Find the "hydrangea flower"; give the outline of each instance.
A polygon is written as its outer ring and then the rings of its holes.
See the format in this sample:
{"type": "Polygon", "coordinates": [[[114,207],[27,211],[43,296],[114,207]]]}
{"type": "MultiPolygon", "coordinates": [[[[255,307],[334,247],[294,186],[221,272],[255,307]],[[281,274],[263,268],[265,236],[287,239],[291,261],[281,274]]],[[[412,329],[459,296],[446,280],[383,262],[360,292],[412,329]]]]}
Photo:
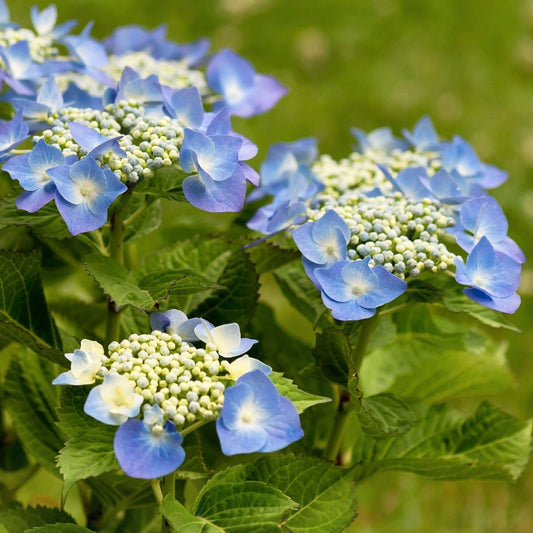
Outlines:
{"type": "Polygon", "coordinates": [[[302,254],[304,266],[309,277],[317,286],[318,284],[313,272],[317,268],[330,266],[336,262],[346,260],[347,256],[347,245],[350,238],[350,231],[345,221],[333,210],[328,210],[321,218],[314,222],[308,222],[298,227],[292,231],[292,236],[298,248],[302,254]]]}
{"type": "Polygon", "coordinates": [[[376,308],[393,300],[406,291],[407,284],[378,264],[372,268],[369,264],[370,258],[364,260],[352,261],[340,261],[327,268],[316,269],[314,273],[321,287],[324,304],[332,311],[332,316],[340,320],[358,320],[368,318],[375,314],[376,308]]]}
{"type": "Polygon", "coordinates": [[[246,178],[239,164],[239,151],[243,141],[235,136],[225,135],[214,135],[210,136],[197,131],[186,128],[184,132],[184,139],[180,154],[180,164],[184,171],[189,173],[197,172],[184,180],[182,185],[185,196],[191,204],[201,209],[213,212],[227,211],[234,212],[242,209],[246,192],[246,178]]]}
{"type": "Polygon", "coordinates": [[[150,313],[150,323],[152,330],[156,330],[163,331],[169,334],[177,334],[185,341],[194,341],[199,340],[194,331],[195,327],[202,323],[202,319],[196,318],[188,319],[186,314],[181,311],[176,309],[171,309],[165,312],[150,313]]]}
{"type": "Polygon", "coordinates": [[[296,408],[291,401],[280,395],[274,385],[262,370],[255,370],[245,374],[238,379],[235,385],[226,390],[224,405],[216,424],[217,432],[220,441],[222,452],[226,455],[233,455],[242,453],[265,452],[273,452],[285,447],[301,438],[303,434],[296,408]]]}
{"type": "Polygon", "coordinates": [[[55,385],[85,385],[94,383],[97,374],[101,366],[104,353],[104,349],[102,345],[95,341],[82,339],[80,348],[71,353],[64,354],[71,363],[71,370],[61,374],[51,382],[55,385]]]}
{"type": "Polygon", "coordinates": [[[35,93],[32,84],[33,81],[42,76],[42,70],[39,64],[35,63],[32,59],[30,52],[28,41],[19,41],[9,46],[0,48],[0,57],[3,63],[4,68],[0,68],[0,83],[4,82],[12,88],[16,93],[24,95],[31,95],[35,93]]]}
{"type": "Polygon", "coordinates": [[[358,140],[360,152],[364,154],[371,151],[378,152],[389,152],[396,149],[401,150],[406,148],[407,144],[404,140],[396,138],[389,127],[382,127],[384,128],[379,128],[367,134],[358,128],[351,128],[352,135],[358,140]]]}
{"type": "Polygon", "coordinates": [[[501,207],[494,198],[487,196],[471,199],[461,206],[459,217],[460,224],[451,232],[457,237],[457,242],[465,251],[470,252],[477,243],[484,237],[488,239],[494,248],[498,251],[508,255],[520,263],[525,262],[525,257],[523,253],[514,241],[507,236],[508,227],[508,223],[501,207]]]}
{"type": "Polygon", "coordinates": [[[121,425],[129,419],[137,416],[143,401],[143,396],[134,392],[134,388],[130,381],[118,373],[108,372],[104,377],[103,383],[95,387],[90,391],[84,406],[85,413],[99,421],[111,425],[121,425]]]}
{"type": "Polygon", "coordinates": [[[401,130],[404,136],[416,150],[421,152],[435,150],[439,150],[439,138],[431,120],[428,116],[424,116],[416,124],[412,133],[405,129],[401,130]]]}
{"type": "Polygon", "coordinates": [[[266,111],[272,108],[283,95],[287,94],[287,89],[283,86],[273,77],[256,73],[252,65],[242,57],[228,49],[224,49],[215,55],[211,60],[207,69],[207,79],[210,86],[214,91],[222,95],[223,100],[215,104],[214,110],[227,106],[232,114],[243,117],[249,117],[266,111]]]}
{"type": "Polygon", "coordinates": [[[231,358],[246,353],[253,345],[257,343],[257,340],[245,338],[241,338],[240,328],[236,322],[215,327],[203,319],[200,324],[193,328],[197,338],[212,346],[222,357],[231,358]]]}
{"type": "Polygon", "coordinates": [[[56,27],[55,25],[57,20],[57,10],[55,5],[53,4],[40,11],[37,6],[32,6],[31,11],[31,20],[36,32],[40,36],[50,36],[54,38],[60,38],[67,34],[77,23],[76,21],[70,20],[56,27]]]}
{"type": "Polygon", "coordinates": [[[75,155],[65,158],[60,150],[40,139],[31,152],[13,157],[4,164],[3,169],[10,174],[11,178],[18,181],[25,191],[16,200],[17,208],[30,212],[35,212],[54,198],[56,191],[55,183],[51,179],[48,170],[55,167],[71,163],[77,159],[75,155]]]}
{"type": "Polygon", "coordinates": [[[497,251],[486,237],[482,237],[470,253],[465,264],[461,257],[456,258],[456,282],[473,287],[462,291],[471,299],[495,310],[507,313],[514,313],[520,304],[520,298],[516,293],[520,280],[520,273],[521,267],[519,263],[510,257],[497,251]]]}
{"type": "Polygon", "coordinates": [[[0,164],[10,157],[9,152],[15,147],[20,144],[28,138],[29,128],[23,121],[22,111],[17,111],[13,119],[9,121],[0,122],[0,164]]]}
{"type": "Polygon", "coordinates": [[[117,459],[124,473],[130,477],[144,479],[152,479],[164,476],[176,470],[183,462],[185,458],[185,452],[182,446],[182,437],[170,420],[164,421],[163,412],[158,404],[145,409],[143,420],[137,419],[131,419],[122,424],[115,433],[114,442],[114,451],[117,459]]]}
{"type": "Polygon", "coordinates": [[[272,370],[270,366],[257,359],[250,357],[246,354],[231,362],[227,367],[227,369],[231,378],[236,381],[242,376],[247,373],[256,370],[262,371],[265,375],[269,375],[272,370]]]}
{"type": "Polygon", "coordinates": [[[55,199],[59,211],[72,235],[97,229],[107,222],[107,212],[108,208],[118,196],[127,190],[126,186],[119,181],[111,171],[102,169],[92,157],[87,157],[71,165],[63,165],[47,170],[57,189],[55,199]]]}

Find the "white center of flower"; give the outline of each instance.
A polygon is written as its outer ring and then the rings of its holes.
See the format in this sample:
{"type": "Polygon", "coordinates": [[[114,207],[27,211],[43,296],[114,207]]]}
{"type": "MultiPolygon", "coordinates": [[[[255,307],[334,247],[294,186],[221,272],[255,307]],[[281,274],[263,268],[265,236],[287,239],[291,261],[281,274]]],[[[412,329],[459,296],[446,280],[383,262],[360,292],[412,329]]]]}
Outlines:
{"type": "Polygon", "coordinates": [[[368,285],[360,281],[356,283],[352,285],[351,286],[351,293],[355,296],[361,296],[367,293],[370,289],[369,285],[368,285]]]}
{"type": "Polygon", "coordinates": [[[100,189],[97,184],[89,180],[78,183],[78,190],[82,197],[84,201],[91,201],[97,196],[100,191],[100,189]]]}

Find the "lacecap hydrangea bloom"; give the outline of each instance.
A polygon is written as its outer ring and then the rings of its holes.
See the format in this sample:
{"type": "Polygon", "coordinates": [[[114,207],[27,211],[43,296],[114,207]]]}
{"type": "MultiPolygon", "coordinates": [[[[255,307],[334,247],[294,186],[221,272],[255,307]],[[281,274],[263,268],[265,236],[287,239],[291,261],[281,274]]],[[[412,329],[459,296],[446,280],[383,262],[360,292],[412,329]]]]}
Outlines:
{"type": "Polygon", "coordinates": [[[84,406],[85,413],[105,424],[117,426],[114,441],[114,452],[123,471],[131,477],[148,479],[164,476],[176,470],[185,461],[185,451],[181,444],[185,435],[206,423],[215,421],[222,452],[227,455],[258,452],[272,452],[285,447],[303,436],[298,413],[293,403],[279,393],[269,377],[271,367],[244,353],[258,341],[241,337],[239,326],[235,323],[216,326],[200,318],[188,319],[184,313],[176,309],[150,315],[151,326],[158,326],[149,334],[133,334],[121,341],[112,342],[106,350],[96,341],[83,340],[79,349],[65,356],[71,363],[71,369],[57,377],[53,383],[57,385],[93,385],[84,406]]]}
{"type": "Polygon", "coordinates": [[[301,253],[305,271],[321,293],[324,303],[338,320],[358,320],[374,315],[378,307],[392,301],[407,290],[409,281],[423,273],[436,274],[443,272],[454,275],[458,283],[467,286],[464,293],[474,301],[501,312],[512,313],[519,307],[520,299],[516,292],[519,284],[521,264],[525,259],[521,250],[507,234],[508,224],[501,207],[486,191],[499,185],[507,178],[507,173],[480,161],[471,146],[458,136],[451,141],[441,141],[428,117],[423,117],[412,132],[404,131],[404,139],[396,138],[388,127],[368,133],[352,130],[359,143],[358,149],[339,162],[326,155],[318,157],[315,140],[309,139],[273,145],[261,169],[261,186],[250,195],[251,200],[271,195],[272,201],[260,208],[248,224],[250,228],[268,235],[284,230],[289,232],[301,253]]]}

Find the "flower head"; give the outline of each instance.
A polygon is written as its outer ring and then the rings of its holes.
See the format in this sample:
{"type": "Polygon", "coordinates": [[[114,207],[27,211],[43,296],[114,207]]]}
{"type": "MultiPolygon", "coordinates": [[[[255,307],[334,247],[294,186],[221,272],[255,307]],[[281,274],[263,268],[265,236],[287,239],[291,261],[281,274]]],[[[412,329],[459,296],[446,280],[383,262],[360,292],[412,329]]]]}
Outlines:
{"type": "Polygon", "coordinates": [[[48,173],[52,178],[57,189],[55,198],[58,209],[72,235],[94,230],[102,226],[107,220],[107,211],[112,202],[127,189],[110,170],[102,170],[92,157],[87,157],[69,166],[64,165],[49,169],[48,173]]]}
{"type": "Polygon", "coordinates": [[[322,298],[326,306],[332,310],[333,317],[342,320],[359,320],[375,315],[376,308],[393,300],[407,290],[407,284],[378,264],[373,268],[369,266],[369,258],[364,260],[352,261],[340,261],[327,268],[316,269],[314,273],[322,289],[322,298]]]}
{"type": "Polygon", "coordinates": [[[243,117],[249,117],[266,111],[272,108],[283,95],[288,91],[273,77],[256,73],[252,65],[242,57],[228,49],[224,49],[215,55],[211,60],[207,69],[207,79],[210,86],[214,91],[222,95],[223,101],[215,104],[215,110],[227,105],[232,114],[243,117]]]}
{"type": "Polygon", "coordinates": [[[113,425],[121,425],[129,419],[137,416],[143,401],[143,396],[134,392],[134,387],[128,379],[118,373],[108,372],[105,376],[102,384],[95,387],[90,391],[84,406],[84,411],[90,416],[106,424],[113,425]]]}
{"type": "Polygon", "coordinates": [[[272,452],[285,447],[301,438],[303,434],[296,408],[291,401],[280,395],[274,385],[262,370],[255,370],[245,374],[238,379],[235,385],[226,390],[224,406],[216,425],[223,453],[229,455],[258,452],[272,452]]]}
{"type": "Polygon", "coordinates": [[[55,385],[85,385],[94,383],[97,374],[101,366],[104,353],[103,347],[97,342],[83,339],[80,348],[71,353],[64,354],[71,363],[71,370],[60,374],[52,383],[55,385]]]}
{"type": "Polygon", "coordinates": [[[169,420],[165,422],[161,408],[157,404],[145,409],[143,420],[137,419],[131,419],[122,424],[115,433],[114,442],[114,451],[117,459],[124,473],[131,477],[145,479],[152,479],[164,476],[176,470],[183,462],[185,458],[185,452],[181,445],[183,438],[177,431],[175,425],[169,420]]]}

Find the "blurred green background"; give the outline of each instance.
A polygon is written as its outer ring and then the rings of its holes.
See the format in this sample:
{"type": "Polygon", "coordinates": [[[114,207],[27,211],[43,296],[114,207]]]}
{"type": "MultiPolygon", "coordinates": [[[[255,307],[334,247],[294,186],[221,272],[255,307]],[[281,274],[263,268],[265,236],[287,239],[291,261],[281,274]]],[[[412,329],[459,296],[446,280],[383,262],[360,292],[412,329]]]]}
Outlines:
{"type": "MultiPolygon", "coordinates": [[[[270,143],[312,135],[319,139],[321,152],[342,158],[354,144],[347,128],[354,126],[367,130],[389,124],[398,134],[403,126],[411,128],[422,114],[430,114],[441,137],[448,138],[457,133],[471,142],[483,160],[510,171],[509,181],[493,193],[509,217],[511,235],[532,258],[531,231],[533,217],[533,0],[198,0],[192,1],[102,0],[61,0],[58,4],[60,21],[72,18],[79,20],[81,26],[94,19],[93,36],[106,37],[117,25],[140,24],[150,28],[166,22],[170,38],[182,43],[206,36],[212,39],[214,51],[227,46],[251,60],[259,72],[276,75],[291,91],[270,113],[247,120],[234,119],[234,129],[250,137],[260,147],[256,167],[263,158],[270,143]]],[[[434,482],[409,474],[383,473],[358,487],[360,515],[351,530],[361,532],[533,532],[533,466],[516,482],[434,482]]],[[[523,331],[522,335],[510,333],[509,360],[517,379],[514,395],[492,399],[523,419],[533,412],[533,332],[528,327],[533,293],[533,269],[526,262],[521,289],[523,304],[513,320],[523,331]]],[[[13,20],[28,25],[30,5],[47,6],[49,1],[13,0],[9,2],[13,20]]],[[[51,504],[55,495],[36,495],[29,487],[27,499],[51,504]]]]}

